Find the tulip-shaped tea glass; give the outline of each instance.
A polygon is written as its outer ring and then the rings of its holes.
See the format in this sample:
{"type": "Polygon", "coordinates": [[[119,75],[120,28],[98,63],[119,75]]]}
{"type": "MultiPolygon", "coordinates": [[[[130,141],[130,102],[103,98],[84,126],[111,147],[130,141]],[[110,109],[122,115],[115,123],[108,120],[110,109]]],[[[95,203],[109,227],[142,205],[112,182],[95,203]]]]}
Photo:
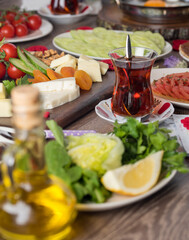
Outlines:
{"type": "Polygon", "coordinates": [[[146,48],[140,47],[132,47],[132,58],[125,58],[125,47],[115,49],[109,52],[109,56],[110,56],[114,66],[116,79],[115,78],[115,83],[111,102],[111,106],[113,113],[123,116],[142,117],[152,112],[154,103],[152,91],[150,81],[150,76],[152,67],[156,59],[157,54],[154,50],[146,48]]]}

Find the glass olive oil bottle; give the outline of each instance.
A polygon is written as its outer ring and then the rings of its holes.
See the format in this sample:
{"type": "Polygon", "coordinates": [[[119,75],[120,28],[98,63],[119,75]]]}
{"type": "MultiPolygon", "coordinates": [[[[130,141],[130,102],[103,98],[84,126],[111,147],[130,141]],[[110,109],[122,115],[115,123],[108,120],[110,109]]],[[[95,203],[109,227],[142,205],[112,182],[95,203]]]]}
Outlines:
{"type": "Polygon", "coordinates": [[[40,98],[39,91],[35,88],[28,85],[17,87],[11,91],[13,116],[12,118],[15,129],[15,139],[14,144],[9,147],[4,153],[0,165],[0,187],[0,239],[13,240],[54,240],[65,239],[71,230],[71,222],[75,219],[76,215],[75,207],[76,201],[75,197],[70,189],[60,180],[47,174],[44,157],[44,144],[43,121],[43,115],[41,109],[40,98]]]}

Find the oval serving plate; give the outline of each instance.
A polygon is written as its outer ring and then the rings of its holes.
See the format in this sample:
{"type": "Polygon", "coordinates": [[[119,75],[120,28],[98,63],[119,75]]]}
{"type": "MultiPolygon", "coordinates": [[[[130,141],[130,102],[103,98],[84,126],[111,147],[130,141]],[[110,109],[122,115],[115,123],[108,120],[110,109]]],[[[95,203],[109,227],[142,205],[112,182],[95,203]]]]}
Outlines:
{"type": "MultiPolygon", "coordinates": [[[[82,54],[75,52],[73,52],[61,47],[55,43],[55,39],[56,37],[67,38],[72,38],[70,32],[67,32],[60,34],[54,37],[53,40],[53,45],[58,49],[62,51],[72,55],[76,57],[78,57],[82,54]]],[[[172,46],[169,42],[165,41],[165,45],[163,51],[160,55],[158,55],[157,59],[161,58],[169,54],[172,50],[172,46]]],[[[97,60],[105,60],[110,58],[106,58],[91,56],[87,56],[97,60]]],[[[86,30],[84,31],[92,32],[92,30],[86,30]]],[[[127,32],[128,34],[132,34],[132,32],[127,32]]],[[[122,31],[114,31],[117,32],[124,32],[122,31]]]]}
{"type": "Polygon", "coordinates": [[[6,41],[9,42],[13,43],[24,42],[33,40],[38,39],[47,35],[53,30],[53,25],[48,21],[44,19],[42,19],[42,23],[41,27],[37,30],[31,32],[27,35],[22,37],[6,38],[6,41]]]}
{"type": "Polygon", "coordinates": [[[176,173],[176,170],[174,170],[169,177],[161,179],[152,189],[145,193],[141,195],[133,197],[131,196],[126,196],[117,194],[113,194],[105,203],[101,203],[97,204],[95,203],[77,204],[76,208],[80,211],[86,211],[90,212],[99,211],[103,211],[110,210],[118,208],[132,204],[144,199],[150,196],[158,191],[168,184],[174,177],[176,173]]]}

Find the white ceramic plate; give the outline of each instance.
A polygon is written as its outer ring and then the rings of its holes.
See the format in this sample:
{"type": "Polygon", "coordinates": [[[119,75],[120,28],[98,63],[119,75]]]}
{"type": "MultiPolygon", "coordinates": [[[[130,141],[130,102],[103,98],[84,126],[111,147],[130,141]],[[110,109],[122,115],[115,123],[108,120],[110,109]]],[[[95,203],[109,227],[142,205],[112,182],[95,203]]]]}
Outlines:
{"type": "Polygon", "coordinates": [[[92,9],[89,5],[88,8],[82,13],[81,13],[73,15],[69,14],[57,15],[52,14],[50,10],[49,10],[47,6],[42,8],[41,7],[38,11],[38,14],[42,15],[41,16],[46,18],[54,23],[59,24],[73,24],[73,23],[81,21],[81,20],[92,12],[92,9]]]}
{"type": "MultiPolygon", "coordinates": [[[[53,45],[58,49],[74,56],[79,57],[80,55],[79,53],[70,51],[63,48],[62,48],[55,43],[54,39],[57,37],[68,38],[72,38],[70,32],[67,32],[60,34],[53,38],[53,45]]],[[[172,51],[172,45],[168,42],[166,42],[166,44],[163,50],[162,54],[161,54],[156,58],[158,59],[168,54],[172,51]]],[[[88,56],[97,60],[104,60],[108,58],[102,58],[100,57],[88,56]]],[[[87,30],[85,31],[92,32],[92,30],[91,30],[87,30]]],[[[132,32],[127,32],[128,34],[132,34],[132,32]]],[[[117,32],[124,32],[122,31],[114,31],[117,32]]]]}
{"type": "Polygon", "coordinates": [[[185,57],[181,52],[180,50],[179,52],[180,56],[185,60],[188,62],[189,62],[189,58],[185,57]]]}
{"type": "Polygon", "coordinates": [[[44,19],[42,19],[42,23],[41,27],[37,30],[30,32],[28,35],[21,37],[8,38],[5,40],[12,43],[23,42],[29,41],[43,37],[49,34],[53,29],[53,25],[48,21],[44,19]]]}
{"type": "MultiPolygon", "coordinates": [[[[174,108],[172,104],[162,99],[160,101],[160,98],[155,98],[155,100],[157,104],[153,111],[153,113],[148,116],[150,117],[139,118],[135,118],[137,119],[145,124],[148,124],[149,122],[153,122],[157,121],[162,122],[164,121],[172,115],[174,111],[174,108]],[[163,109],[167,109],[164,112],[160,114],[158,113],[161,108],[163,109]]],[[[101,101],[98,105],[95,106],[95,111],[97,115],[103,119],[113,123],[114,123],[116,119],[120,124],[125,123],[127,120],[127,118],[117,115],[112,113],[110,103],[111,105],[111,98],[109,98],[109,99],[101,101]]]]}
{"type": "MultiPolygon", "coordinates": [[[[161,78],[162,77],[164,77],[169,74],[185,72],[189,72],[189,68],[164,68],[160,69],[153,69],[151,73],[151,82],[154,82],[152,81],[157,80],[161,78]]],[[[180,107],[189,108],[189,104],[187,103],[176,101],[169,100],[171,103],[175,105],[180,107]]],[[[162,99],[164,98],[162,97],[161,97],[162,99]]]]}
{"type": "Polygon", "coordinates": [[[135,203],[141,200],[150,196],[155,193],[161,189],[165,186],[172,180],[176,173],[174,170],[170,176],[159,181],[152,189],[145,193],[141,195],[133,197],[134,196],[126,196],[117,194],[113,194],[107,201],[108,202],[97,204],[93,203],[83,204],[77,204],[77,209],[80,211],[102,211],[114,209],[129,205],[130,204],[135,203]]]}

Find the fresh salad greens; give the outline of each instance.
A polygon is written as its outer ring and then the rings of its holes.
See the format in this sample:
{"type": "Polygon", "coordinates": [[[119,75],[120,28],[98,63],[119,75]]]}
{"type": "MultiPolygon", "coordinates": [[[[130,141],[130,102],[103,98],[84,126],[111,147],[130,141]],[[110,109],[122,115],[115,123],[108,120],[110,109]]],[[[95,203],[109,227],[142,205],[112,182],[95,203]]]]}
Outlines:
{"type": "Polygon", "coordinates": [[[99,134],[88,134],[76,137],[72,136],[64,138],[62,128],[57,125],[55,121],[51,120],[45,122],[54,135],[55,139],[48,142],[45,147],[45,155],[48,172],[62,179],[71,187],[75,194],[78,202],[92,202],[101,203],[106,201],[110,197],[111,193],[105,189],[100,180],[103,174],[106,170],[116,168],[121,165],[133,163],[144,158],[148,155],[159,151],[160,150],[164,150],[163,162],[162,163],[161,177],[169,176],[173,169],[183,173],[189,172],[189,170],[184,163],[185,153],[177,151],[179,145],[175,137],[170,137],[168,129],[160,128],[158,122],[150,123],[146,125],[133,118],[128,118],[127,123],[121,124],[115,123],[113,131],[108,138],[107,135],[99,134]],[[116,136],[112,137],[112,133],[116,136]]]}
{"type": "Polygon", "coordinates": [[[110,196],[110,192],[105,189],[101,183],[99,176],[96,171],[85,168],[82,168],[74,163],[73,162],[66,149],[66,145],[63,133],[61,128],[57,125],[55,121],[50,120],[46,122],[48,128],[54,133],[55,140],[49,141],[45,146],[45,156],[47,167],[49,174],[52,174],[62,179],[71,187],[75,194],[78,202],[92,202],[101,203],[105,201],[110,196]]]}
{"type": "Polygon", "coordinates": [[[163,162],[162,163],[162,173],[170,174],[172,170],[176,170],[183,173],[188,172],[189,170],[184,163],[184,159],[186,155],[184,152],[178,152],[177,150],[179,146],[176,137],[169,137],[170,130],[163,128],[159,128],[158,122],[150,123],[146,125],[133,118],[128,118],[127,122],[121,125],[116,122],[114,126],[114,134],[121,139],[124,145],[125,149],[122,160],[122,164],[126,164],[133,163],[143,158],[152,153],[156,152],[160,150],[164,150],[163,162]]]}
{"type": "MultiPolygon", "coordinates": [[[[84,30],[70,30],[71,37],[66,38],[64,37],[56,37],[54,40],[55,43],[62,48],[67,50],[78,54],[82,54],[95,57],[109,58],[108,52],[115,48],[124,47],[127,35],[127,32],[117,32],[112,30],[108,30],[102,27],[95,27],[91,32],[84,30]]],[[[137,31],[130,34],[131,44],[132,46],[145,47],[155,50],[158,54],[162,53],[165,45],[165,41],[162,35],[158,33],[153,33],[149,31],[137,31]]]]}
{"type": "Polygon", "coordinates": [[[103,174],[108,170],[117,168],[121,166],[121,162],[123,151],[124,153],[124,148],[123,144],[119,138],[115,136],[105,135],[100,134],[96,133],[89,133],[83,135],[79,137],[75,136],[68,136],[68,143],[67,147],[68,153],[71,157],[74,163],[84,168],[95,170],[99,176],[103,174]]]}

